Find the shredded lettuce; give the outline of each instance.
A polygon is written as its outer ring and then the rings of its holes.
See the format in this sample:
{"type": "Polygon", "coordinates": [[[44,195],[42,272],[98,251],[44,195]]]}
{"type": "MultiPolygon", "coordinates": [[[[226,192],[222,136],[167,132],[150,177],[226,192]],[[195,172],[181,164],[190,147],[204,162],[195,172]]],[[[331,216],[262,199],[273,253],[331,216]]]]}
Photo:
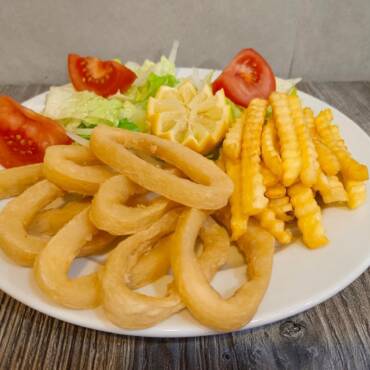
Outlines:
{"type": "MultiPolygon", "coordinates": [[[[86,139],[89,139],[92,133],[93,128],[95,128],[99,123],[94,124],[90,122],[82,121],[81,122],[73,131],[76,134],[86,139]]],[[[141,131],[141,130],[138,125],[133,122],[129,121],[127,118],[123,118],[119,120],[117,127],[120,128],[132,131],[137,131],[137,132],[141,131]]]]}
{"type": "Polygon", "coordinates": [[[265,119],[267,120],[271,118],[272,116],[272,106],[270,105],[268,105],[266,111],[265,119]]]}
{"type": "Polygon", "coordinates": [[[190,80],[193,84],[198,90],[202,90],[203,89],[205,85],[210,85],[212,81],[214,73],[214,70],[210,70],[203,78],[200,76],[199,69],[197,68],[192,68],[192,74],[188,77],[183,78],[182,80],[190,80]]]}
{"type": "Polygon", "coordinates": [[[297,86],[293,86],[288,92],[288,95],[293,96],[298,96],[298,91],[296,87],[297,86]]]}
{"type": "Polygon", "coordinates": [[[175,65],[176,61],[177,54],[178,50],[180,44],[178,40],[174,40],[171,50],[169,54],[168,60],[174,65],[175,65]]]}
{"type": "Polygon", "coordinates": [[[149,97],[154,96],[162,85],[173,87],[178,83],[176,76],[171,74],[160,75],[154,74],[156,73],[151,72],[148,76],[144,85],[131,87],[125,94],[126,95],[122,96],[123,100],[130,101],[133,103],[140,103],[146,106],[147,100],[148,102],[149,97]]]}
{"type": "Polygon", "coordinates": [[[88,91],[83,91],[79,92],[75,90],[71,84],[58,87],[51,87],[47,96],[44,111],[43,113],[47,116],[57,120],[61,120],[64,124],[71,124],[74,126],[83,120],[89,122],[96,124],[101,123],[117,126],[119,121],[122,117],[123,103],[116,99],[107,99],[88,91]]]}
{"type": "Polygon", "coordinates": [[[226,103],[229,105],[231,113],[232,121],[233,121],[240,117],[240,116],[242,112],[243,108],[239,106],[233,102],[228,98],[226,98],[226,103]]]}
{"type": "Polygon", "coordinates": [[[128,101],[123,101],[117,98],[108,99],[97,95],[92,92],[85,91],[79,92],[75,91],[72,85],[67,85],[59,87],[52,87],[47,96],[44,112],[44,114],[59,121],[69,131],[87,139],[90,137],[93,128],[100,124],[117,127],[121,127],[123,120],[131,121],[139,131],[147,131],[145,107],[141,104],[135,104],[128,101]]]}
{"type": "Polygon", "coordinates": [[[154,74],[158,76],[171,75],[175,77],[176,73],[176,68],[174,63],[164,56],[163,55],[158,63],[151,62],[153,61],[145,60],[141,66],[136,63],[132,62],[126,63],[126,67],[130,69],[136,73],[137,77],[133,85],[129,90],[146,84],[148,78],[150,74],[154,74]]]}
{"type": "MultiPolygon", "coordinates": [[[[286,80],[278,79],[283,82],[287,84],[283,85],[286,89],[289,85],[290,86],[289,89],[284,91],[285,92],[289,95],[294,96],[298,96],[298,90],[295,85],[288,81],[294,81],[292,80],[286,80]]],[[[265,116],[266,120],[270,119],[272,116],[272,106],[270,105],[268,105],[265,116]]],[[[296,79],[294,80],[295,82],[293,83],[297,83],[302,79],[296,79]]],[[[280,90],[278,90],[278,86],[279,87],[277,84],[277,91],[281,91],[282,86],[280,83],[280,90]]]]}
{"type": "Polygon", "coordinates": [[[137,131],[137,132],[141,131],[139,127],[135,123],[130,121],[126,118],[122,119],[121,119],[118,125],[118,127],[124,129],[132,131],[137,131]]]}
{"type": "Polygon", "coordinates": [[[287,93],[294,87],[302,80],[301,78],[289,79],[283,79],[276,77],[276,91],[281,92],[283,92],[287,93]]]}
{"type": "Polygon", "coordinates": [[[136,72],[137,78],[125,94],[119,94],[119,99],[128,100],[135,104],[139,103],[146,108],[146,103],[150,96],[154,96],[158,90],[163,85],[174,87],[178,82],[176,75],[176,69],[175,64],[177,52],[179,45],[179,43],[176,39],[173,44],[168,59],[165,55],[160,58],[159,62],[155,63],[152,61],[146,59],[142,65],[140,65],[134,62],[127,62],[125,66],[136,72]]]}
{"type": "Polygon", "coordinates": [[[72,132],[87,140],[90,139],[91,133],[92,135],[93,128],[75,128],[72,132]]]}
{"type": "Polygon", "coordinates": [[[147,132],[148,130],[148,126],[146,122],[146,107],[142,104],[137,103],[133,103],[129,101],[124,101],[123,107],[122,118],[124,118],[136,124],[142,132],[147,132]]]}

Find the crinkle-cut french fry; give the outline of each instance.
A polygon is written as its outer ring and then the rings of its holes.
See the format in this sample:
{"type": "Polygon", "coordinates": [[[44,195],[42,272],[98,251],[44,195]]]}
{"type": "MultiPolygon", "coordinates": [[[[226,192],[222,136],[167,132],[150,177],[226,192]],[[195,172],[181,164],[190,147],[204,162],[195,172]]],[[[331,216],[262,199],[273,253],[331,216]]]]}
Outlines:
{"type": "MultiPolygon", "coordinates": [[[[315,127],[314,116],[312,109],[306,107],[303,110],[304,117],[306,124],[311,134],[316,151],[317,155],[317,159],[320,167],[326,175],[332,176],[337,175],[340,169],[340,165],[338,160],[334,153],[321,141],[318,135],[315,127]]],[[[326,117],[331,119],[331,115],[330,111],[325,113],[326,117]]]]}
{"type": "Polygon", "coordinates": [[[250,103],[244,114],[241,160],[242,196],[243,213],[248,216],[256,214],[267,206],[268,200],[264,195],[265,188],[261,171],[260,160],[261,133],[265,118],[265,114],[267,105],[267,101],[262,99],[253,99],[250,103]]]}
{"type": "Polygon", "coordinates": [[[267,187],[272,187],[278,184],[279,183],[279,179],[266,167],[264,163],[262,163],[261,166],[261,171],[263,178],[263,182],[266,188],[267,187]]]}
{"type": "Polygon", "coordinates": [[[318,157],[318,161],[320,165],[320,167],[324,173],[330,176],[334,176],[337,175],[340,170],[340,164],[337,158],[333,152],[323,143],[321,141],[318,137],[314,137],[314,142],[316,150],[318,157]]]}
{"type": "Polygon", "coordinates": [[[330,110],[321,111],[315,119],[315,127],[321,139],[334,153],[339,161],[343,177],[349,180],[360,181],[364,181],[368,179],[368,171],[367,166],[358,162],[354,159],[352,157],[346,146],[344,141],[340,134],[339,129],[331,123],[331,119],[332,115],[330,110]]]}
{"type": "Polygon", "coordinates": [[[244,215],[242,207],[242,199],[241,168],[241,161],[235,161],[225,158],[226,171],[228,175],[232,180],[234,184],[234,190],[231,196],[230,201],[231,216],[230,225],[232,236],[232,240],[237,240],[246,232],[247,228],[248,217],[244,215]]]}
{"type": "Polygon", "coordinates": [[[314,114],[311,108],[306,107],[303,109],[303,113],[306,125],[308,128],[310,132],[312,137],[315,137],[316,133],[316,131],[314,121],[314,114]]]}
{"type": "Polygon", "coordinates": [[[347,194],[348,198],[348,202],[347,204],[349,208],[354,209],[365,203],[366,199],[366,186],[365,182],[359,181],[348,180],[344,179],[343,181],[347,194]]]}
{"type": "Polygon", "coordinates": [[[299,144],[301,155],[301,169],[300,178],[302,183],[307,186],[312,186],[316,181],[318,173],[319,168],[319,164],[317,160],[317,155],[310,131],[306,123],[301,105],[300,98],[297,96],[288,96],[288,104],[290,109],[294,124],[299,144]]]}
{"type": "Polygon", "coordinates": [[[293,220],[294,219],[293,212],[293,207],[288,196],[283,196],[285,197],[275,199],[271,199],[270,198],[268,207],[273,210],[277,218],[285,222],[288,222],[293,220]]]}
{"type": "Polygon", "coordinates": [[[321,170],[316,183],[313,187],[314,190],[319,192],[325,204],[335,203],[340,202],[347,202],[347,194],[342,183],[337,176],[326,176],[321,170]]]}
{"type": "Polygon", "coordinates": [[[266,197],[270,199],[275,199],[284,197],[286,193],[286,187],[280,184],[279,184],[272,187],[267,188],[267,189],[265,193],[266,197]]]}
{"type": "Polygon", "coordinates": [[[225,158],[225,153],[224,155],[222,148],[219,153],[219,156],[215,162],[215,163],[219,168],[225,172],[226,172],[225,163],[226,159],[225,158]]]}
{"type": "Polygon", "coordinates": [[[322,222],[321,210],[314,197],[312,189],[300,183],[291,186],[288,190],[288,193],[293,206],[295,215],[298,221],[298,227],[302,233],[304,244],[310,248],[317,248],[324,245],[328,242],[328,238],[326,237],[322,222]]]}
{"type": "Polygon", "coordinates": [[[239,118],[229,130],[226,135],[223,144],[223,151],[226,156],[231,159],[236,160],[240,157],[241,150],[242,140],[243,120],[239,118]]]}
{"type": "Polygon", "coordinates": [[[275,237],[278,242],[282,244],[286,244],[290,243],[292,239],[292,235],[289,229],[285,229],[285,225],[283,221],[279,219],[277,219],[275,214],[273,210],[269,208],[264,208],[259,214],[255,215],[256,218],[259,222],[261,227],[268,231],[275,237]]]}
{"type": "Polygon", "coordinates": [[[334,125],[330,125],[331,136],[337,138],[337,144],[339,148],[340,146],[339,152],[335,153],[340,157],[339,161],[341,165],[341,171],[344,177],[350,180],[359,181],[365,181],[369,179],[368,173],[368,169],[366,165],[360,163],[353,158],[340,134],[339,128],[334,125]]]}
{"type": "Polygon", "coordinates": [[[274,175],[280,179],[282,176],[282,161],[279,153],[277,139],[277,135],[275,126],[274,121],[270,118],[264,126],[263,128],[261,141],[262,157],[265,164],[270,170],[274,175]]]}
{"type": "MultiPolygon", "coordinates": [[[[325,109],[320,112],[327,121],[332,122],[333,120],[333,114],[330,108],[326,108],[328,109],[325,109]]],[[[316,122],[314,122],[315,124],[315,128],[316,126],[316,122]]]]}
{"type": "Polygon", "coordinates": [[[282,93],[274,92],[270,95],[270,102],[272,106],[274,120],[276,125],[280,144],[280,149],[282,160],[283,175],[282,180],[283,185],[288,186],[292,185],[298,178],[301,170],[301,157],[298,139],[289,107],[287,95],[282,93]]]}

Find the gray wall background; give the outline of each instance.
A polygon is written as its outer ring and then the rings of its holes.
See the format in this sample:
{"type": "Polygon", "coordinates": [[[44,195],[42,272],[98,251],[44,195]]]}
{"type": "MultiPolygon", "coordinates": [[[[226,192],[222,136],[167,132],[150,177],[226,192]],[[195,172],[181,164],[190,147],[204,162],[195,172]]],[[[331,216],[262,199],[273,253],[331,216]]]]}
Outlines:
{"type": "Polygon", "coordinates": [[[66,57],[69,51],[86,55],[95,55],[107,59],[115,57],[141,62],[145,58],[156,59],[163,53],[167,53],[174,39],[181,41],[177,62],[178,66],[222,68],[240,48],[252,47],[260,51],[271,64],[276,74],[285,77],[301,76],[308,80],[370,80],[370,0],[264,0],[188,0],[184,1],[146,0],[61,0],[57,1],[39,0],[0,0],[0,83],[61,83],[67,80],[66,57]]]}

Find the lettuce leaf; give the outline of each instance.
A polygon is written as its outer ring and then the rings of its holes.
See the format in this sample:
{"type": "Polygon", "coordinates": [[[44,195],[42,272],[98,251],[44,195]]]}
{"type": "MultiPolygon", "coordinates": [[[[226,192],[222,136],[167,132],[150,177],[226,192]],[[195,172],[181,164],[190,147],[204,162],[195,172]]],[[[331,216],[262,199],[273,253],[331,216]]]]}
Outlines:
{"type": "Polygon", "coordinates": [[[123,101],[118,98],[112,98],[108,99],[87,91],[78,92],[74,90],[72,84],[58,87],[52,87],[48,93],[44,110],[45,115],[57,120],[69,130],[85,138],[89,137],[92,130],[96,125],[101,124],[117,127],[119,127],[122,119],[126,119],[136,125],[140,131],[147,131],[148,129],[146,122],[146,107],[142,104],[135,104],[129,101],[123,101]]]}
{"type": "Polygon", "coordinates": [[[146,122],[146,108],[147,107],[142,104],[138,103],[133,103],[129,101],[124,101],[123,105],[122,118],[132,122],[137,125],[142,132],[147,132],[149,128],[146,122]]]}
{"type": "Polygon", "coordinates": [[[136,73],[137,77],[133,85],[133,87],[137,86],[141,86],[145,84],[150,74],[153,73],[158,76],[171,75],[176,76],[176,68],[174,63],[164,56],[162,56],[159,62],[155,63],[149,60],[145,60],[141,67],[138,63],[130,62],[126,63],[126,67],[132,70],[136,73]]]}
{"type": "Polygon", "coordinates": [[[228,98],[226,98],[226,103],[229,105],[231,113],[232,119],[233,121],[240,117],[240,116],[242,112],[243,108],[239,106],[233,102],[228,98]]]}
{"type": "Polygon", "coordinates": [[[122,119],[121,119],[118,125],[118,127],[124,129],[132,131],[136,131],[137,132],[141,131],[139,127],[134,123],[130,121],[126,118],[122,119]]]}
{"type": "Polygon", "coordinates": [[[162,75],[158,75],[152,72],[149,75],[145,84],[137,88],[134,94],[135,96],[134,101],[138,103],[139,102],[145,103],[148,101],[149,97],[154,96],[162,85],[173,87],[178,83],[178,81],[175,76],[170,74],[162,75]]]}
{"type": "Polygon", "coordinates": [[[271,118],[272,118],[272,106],[270,105],[268,105],[266,111],[265,119],[267,120],[271,118]]]}
{"type": "Polygon", "coordinates": [[[293,86],[288,92],[288,95],[293,96],[298,96],[298,91],[296,87],[297,86],[293,86]]]}
{"type": "MultiPolygon", "coordinates": [[[[297,96],[298,94],[298,89],[296,88],[296,84],[298,84],[301,80],[301,78],[291,79],[286,80],[280,78],[276,78],[276,91],[280,92],[284,92],[288,94],[288,95],[297,96]]],[[[270,119],[272,116],[272,106],[268,105],[266,112],[266,117],[265,115],[266,120],[270,119]]]]}
{"type": "Polygon", "coordinates": [[[283,79],[276,77],[276,91],[280,92],[284,92],[287,93],[294,87],[302,80],[302,78],[288,79],[283,79]]]}
{"type": "Polygon", "coordinates": [[[75,123],[79,121],[83,120],[97,124],[97,123],[108,124],[113,126],[117,126],[119,121],[122,117],[124,103],[117,99],[109,99],[99,96],[92,92],[86,91],[77,92],[71,84],[70,84],[58,87],[51,87],[47,96],[43,114],[53,119],[60,120],[65,124],[73,122],[75,123]]]}
{"type": "MultiPolygon", "coordinates": [[[[92,133],[92,131],[97,125],[102,123],[94,123],[96,124],[86,121],[82,120],[78,126],[72,130],[73,132],[82,137],[86,139],[89,139],[92,133]]],[[[133,122],[130,121],[126,118],[124,118],[119,120],[117,127],[120,128],[132,131],[140,132],[141,131],[138,125],[137,125],[133,122]]]]}

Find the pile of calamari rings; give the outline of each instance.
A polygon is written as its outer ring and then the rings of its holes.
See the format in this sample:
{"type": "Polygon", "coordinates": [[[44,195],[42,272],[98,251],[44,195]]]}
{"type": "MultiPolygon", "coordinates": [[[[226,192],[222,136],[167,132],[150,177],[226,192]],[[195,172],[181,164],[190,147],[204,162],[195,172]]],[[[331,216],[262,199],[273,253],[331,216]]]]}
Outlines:
{"type": "Polygon", "coordinates": [[[274,249],[274,237],[256,225],[251,224],[246,234],[234,245],[230,243],[227,214],[220,217],[234,188],[231,180],[214,162],[183,146],[151,135],[103,126],[99,126],[93,130],[89,148],[78,145],[58,145],[47,148],[43,163],[0,171],[0,199],[13,197],[0,212],[0,246],[6,256],[19,265],[33,268],[33,276],[41,290],[50,300],[72,309],[88,309],[102,306],[107,318],[117,326],[127,329],[143,329],[155,325],[185,308],[202,324],[218,331],[228,331],[244,327],[254,315],[266,291],[271,274],[274,249]],[[215,274],[225,266],[234,266],[238,263],[247,263],[247,280],[230,298],[224,299],[210,284],[215,274]],[[73,261],[78,257],[105,254],[105,261],[97,270],[87,275],[72,278],[68,275],[73,261]],[[145,295],[137,290],[168,274],[171,270],[173,278],[162,297],[145,295]]]}

